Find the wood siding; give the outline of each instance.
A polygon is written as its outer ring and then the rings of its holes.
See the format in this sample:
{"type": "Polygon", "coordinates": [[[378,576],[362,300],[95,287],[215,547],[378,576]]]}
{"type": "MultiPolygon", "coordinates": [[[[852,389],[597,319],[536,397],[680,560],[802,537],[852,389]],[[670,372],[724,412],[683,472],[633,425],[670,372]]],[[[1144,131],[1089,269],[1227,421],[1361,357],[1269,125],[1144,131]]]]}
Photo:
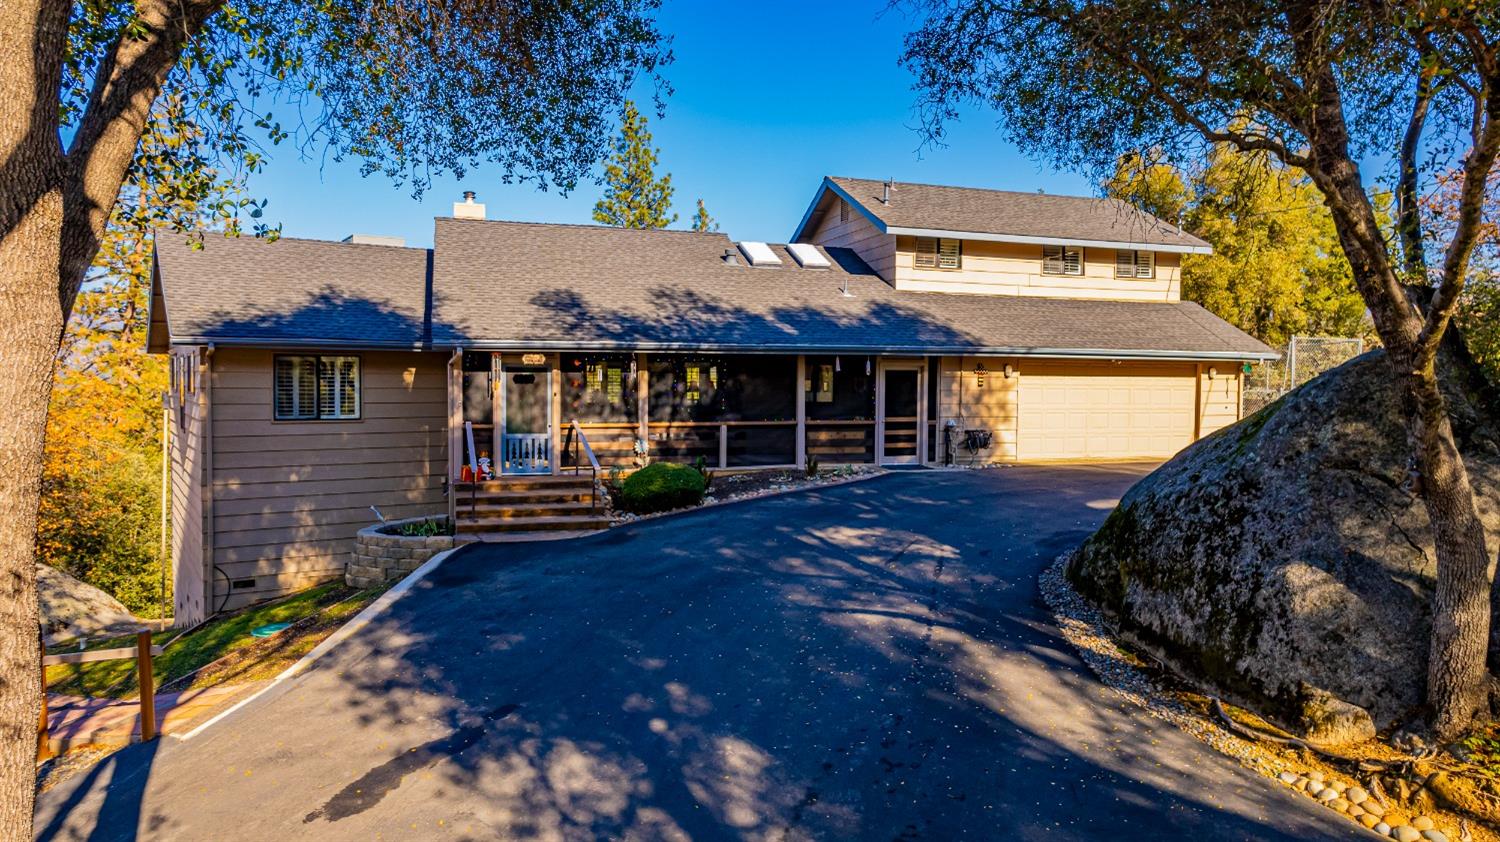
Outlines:
{"type": "Polygon", "coordinates": [[[958,465],[1041,459],[1166,458],[1196,440],[1239,420],[1241,381],[1236,363],[1058,360],[981,357],[946,357],[941,360],[936,419],[936,463],[943,462],[945,421],[955,419],[954,456],[958,465]],[[973,455],[963,447],[963,429],[987,429],[993,434],[991,447],[973,455]],[[1005,365],[1012,365],[1013,377],[1004,377],[1005,365]],[[976,368],[984,366],[983,385],[976,368]]]}
{"type": "Polygon", "coordinates": [[[1204,437],[1239,420],[1241,405],[1241,377],[1238,364],[1232,363],[1199,364],[1199,389],[1198,393],[1199,437],[1204,437]],[[1215,371],[1212,377],[1208,374],[1211,368],[1215,371]]]}
{"type": "Polygon", "coordinates": [[[445,353],[361,352],[361,420],[278,422],[272,418],[272,365],[276,351],[221,349],[213,356],[212,558],[216,601],[221,601],[228,582],[254,579],[253,586],[231,590],[226,609],[273,597],[342,576],[356,531],[374,521],[373,504],[389,519],[445,513],[443,480],[448,460],[447,444],[448,396],[445,353]]]}
{"type": "Polygon", "coordinates": [[[937,462],[943,463],[945,426],[948,418],[956,421],[953,445],[954,462],[959,465],[1014,461],[1017,457],[1017,377],[1006,378],[1003,371],[1006,364],[1019,368],[1018,360],[990,357],[944,357],[941,363],[938,390],[938,410],[936,414],[937,462]],[[972,454],[963,447],[962,429],[988,429],[992,435],[991,448],[972,454]],[[981,382],[977,369],[981,363],[986,370],[981,382]]]}
{"type": "Polygon", "coordinates": [[[809,239],[812,243],[825,247],[841,247],[851,249],[883,279],[892,284],[896,277],[896,237],[882,233],[874,224],[855,207],[850,206],[849,222],[841,222],[838,207],[837,197],[809,239]]]}
{"type": "Polygon", "coordinates": [[[177,627],[191,626],[206,618],[210,610],[204,551],[205,524],[204,520],[205,420],[208,406],[195,371],[200,359],[197,348],[179,348],[172,351],[170,363],[174,371],[169,399],[169,422],[170,542],[173,570],[174,622],[177,627]]]}
{"type": "Polygon", "coordinates": [[[1042,273],[1042,246],[970,240],[963,240],[961,269],[917,269],[914,265],[916,237],[902,235],[895,238],[894,285],[900,290],[959,293],[1169,302],[1180,301],[1180,260],[1177,254],[1157,253],[1154,279],[1115,278],[1115,249],[1084,247],[1082,275],[1051,275],[1042,273]]]}

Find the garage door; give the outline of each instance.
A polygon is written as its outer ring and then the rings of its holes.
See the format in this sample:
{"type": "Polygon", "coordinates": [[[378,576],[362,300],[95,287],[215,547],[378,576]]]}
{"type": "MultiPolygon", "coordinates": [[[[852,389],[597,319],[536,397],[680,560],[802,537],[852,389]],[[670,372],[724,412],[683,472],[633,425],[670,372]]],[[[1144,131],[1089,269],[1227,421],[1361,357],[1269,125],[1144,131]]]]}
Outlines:
{"type": "Polygon", "coordinates": [[[1023,459],[1061,459],[1167,457],[1193,441],[1196,368],[1191,364],[1077,363],[1028,363],[1021,365],[1018,402],[1018,458],[1023,459]]]}

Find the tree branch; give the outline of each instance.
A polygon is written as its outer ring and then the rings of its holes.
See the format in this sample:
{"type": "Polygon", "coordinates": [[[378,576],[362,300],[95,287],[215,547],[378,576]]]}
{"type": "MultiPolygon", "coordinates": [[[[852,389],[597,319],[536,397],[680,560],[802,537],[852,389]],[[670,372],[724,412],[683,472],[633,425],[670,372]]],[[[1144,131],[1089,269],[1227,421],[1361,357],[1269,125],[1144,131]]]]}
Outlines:
{"type": "Polygon", "coordinates": [[[219,10],[225,0],[141,0],[137,7],[139,26],[121,34],[96,71],[94,87],[67,153],[61,264],[58,291],[65,319],[70,312],[80,284],[97,251],[121,185],[132,162],[152,106],[188,42],[201,31],[206,20],[219,10]]]}
{"type": "Polygon", "coordinates": [[[1401,239],[1404,268],[1409,279],[1425,279],[1427,270],[1418,197],[1419,191],[1417,161],[1421,138],[1433,96],[1437,92],[1434,82],[1438,69],[1438,62],[1429,40],[1418,34],[1424,58],[1433,57],[1420,67],[1413,105],[1398,156],[1399,171],[1396,194],[1397,211],[1396,230],[1401,239]]]}

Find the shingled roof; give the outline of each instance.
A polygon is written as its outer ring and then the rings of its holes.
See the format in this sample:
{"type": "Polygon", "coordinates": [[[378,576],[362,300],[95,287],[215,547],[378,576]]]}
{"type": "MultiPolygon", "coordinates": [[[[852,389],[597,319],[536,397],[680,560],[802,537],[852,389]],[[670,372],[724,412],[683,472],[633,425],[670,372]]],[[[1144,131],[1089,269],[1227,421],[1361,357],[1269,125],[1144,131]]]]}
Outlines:
{"type": "Polygon", "coordinates": [[[891,183],[888,203],[884,181],[827,176],[791,240],[798,241],[816,229],[816,221],[828,211],[836,198],[843,198],[866,215],[883,233],[946,236],[1014,242],[1139,247],[1187,253],[1211,253],[1210,244],[1120,200],[895,182],[891,183]]]}
{"type": "Polygon", "coordinates": [[[199,250],[179,235],[157,235],[156,281],[172,342],[302,346],[472,348],[544,350],[555,348],[1024,355],[1199,359],[1256,359],[1276,356],[1266,346],[1192,303],[1155,303],[896,291],[848,249],[821,249],[833,265],[825,269],[802,268],[783,245],[770,246],[782,265],[752,268],[728,237],[715,233],[451,219],[437,219],[434,250],[281,238],[275,242],[208,236],[199,250]]]}
{"type": "Polygon", "coordinates": [[[433,341],[436,346],[531,349],[542,348],[695,349],[734,351],[1031,354],[1155,358],[1246,359],[1275,357],[1268,347],[1192,303],[1150,303],[895,291],[848,249],[822,249],[834,265],[829,269],[802,269],[782,245],[770,246],[783,263],[777,267],[750,267],[740,254],[732,265],[722,259],[737,248],[725,235],[681,231],[644,231],[604,227],[439,219],[435,231],[433,341]]]}
{"type": "MultiPolygon", "coordinates": [[[[353,343],[368,347],[420,347],[427,339],[429,253],[426,249],[287,238],[270,241],[249,237],[203,236],[199,249],[184,235],[157,232],[153,294],[165,298],[166,327],[173,343],[233,342],[296,345],[337,345],[353,343]]],[[[158,349],[163,345],[154,325],[150,343],[158,349]]]]}

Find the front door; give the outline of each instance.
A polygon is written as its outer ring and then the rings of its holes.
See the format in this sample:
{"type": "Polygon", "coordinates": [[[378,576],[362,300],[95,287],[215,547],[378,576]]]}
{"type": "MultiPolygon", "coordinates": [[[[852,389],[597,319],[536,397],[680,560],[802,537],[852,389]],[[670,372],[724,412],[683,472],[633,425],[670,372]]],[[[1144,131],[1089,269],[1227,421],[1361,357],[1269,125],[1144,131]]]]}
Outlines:
{"type": "Polygon", "coordinates": [[[550,371],[543,367],[506,365],[502,371],[501,417],[503,421],[503,436],[499,467],[502,474],[546,474],[551,472],[551,397],[550,371]]]}
{"type": "Polygon", "coordinates": [[[882,464],[919,464],[920,447],[924,424],[924,414],[921,365],[916,363],[882,362],[877,387],[877,463],[882,464]]]}

